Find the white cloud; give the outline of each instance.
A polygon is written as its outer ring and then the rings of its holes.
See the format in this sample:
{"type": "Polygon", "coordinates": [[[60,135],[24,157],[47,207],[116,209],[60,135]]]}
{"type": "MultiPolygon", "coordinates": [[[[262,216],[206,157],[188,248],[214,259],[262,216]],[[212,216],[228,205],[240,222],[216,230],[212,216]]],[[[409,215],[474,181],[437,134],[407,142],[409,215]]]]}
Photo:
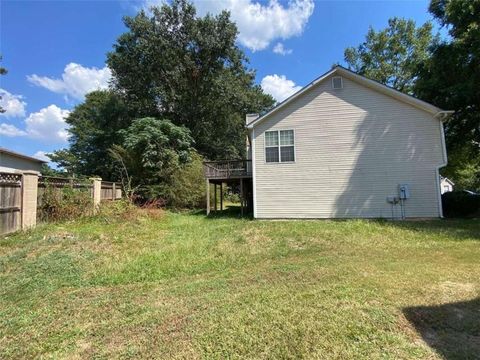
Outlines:
{"type": "Polygon", "coordinates": [[[64,142],[68,139],[69,135],[65,118],[69,115],[69,110],[64,110],[54,105],[49,106],[35,113],[31,113],[25,121],[26,125],[26,130],[30,137],[34,138],[64,142]]]}
{"type": "Polygon", "coordinates": [[[28,81],[38,86],[43,87],[53,92],[69,96],[78,100],[82,100],[86,94],[92,91],[100,89],[104,89],[108,87],[109,80],[111,79],[111,72],[109,68],[105,67],[101,69],[83,67],[82,65],[74,63],[68,63],[65,68],[61,79],[52,78],[44,76],[39,76],[35,74],[27,76],[28,81]]]}
{"type": "Polygon", "coordinates": [[[292,80],[288,80],[285,75],[280,75],[275,74],[271,75],[268,75],[263,78],[261,82],[261,86],[264,92],[269,94],[273,96],[273,98],[279,102],[281,102],[301,89],[301,86],[296,85],[292,80]]]}
{"type": "Polygon", "coordinates": [[[0,106],[6,111],[0,115],[7,117],[21,117],[25,116],[25,109],[27,104],[26,103],[21,95],[16,95],[12,94],[6,90],[0,88],[0,106]]]}
{"type": "MultiPolygon", "coordinates": [[[[271,0],[266,4],[262,4],[254,0],[216,0],[212,1],[198,0],[194,1],[200,15],[204,15],[207,13],[217,14],[224,10],[230,11],[232,20],[236,23],[239,31],[238,39],[241,44],[254,51],[262,50],[268,47],[270,43],[277,39],[286,39],[296,36],[301,35],[314,9],[314,0],[291,0],[284,6],[277,0],[271,0]]],[[[146,3],[150,5],[156,1],[148,0],[146,3]]],[[[157,0],[157,4],[162,2],[157,0]]]]}
{"type": "Polygon", "coordinates": [[[32,156],[37,159],[49,162],[52,160],[47,156],[47,153],[43,151],[38,151],[32,156]]]}
{"type": "Polygon", "coordinates": [[[275,53],[281,55],[288,55],[292,53],[294,51],[291,49],[286,49],[283,44],[284,43],[279,42],[274,46],[273,51],[275,53]]]}
{"type": "Polygon", "coordinates": [[[24,131],[19,129],[13,125],[4,123],[0,123],[0,135],[3,135],[9,137],[14,137],[27,135],[28,134],[24,131]]]}
{"type": "Polygon", "coordinates": [[[38,139],[51,142],[67,142],[69,135],[65,119],[68,115],[70,111],[59,108],[55,105],[51,105],[49,106],[29,115],[25,120],[25,130],[20,129],[13,125],[4,123],[0,124],[0,134],[8,137],[26,136],[30,138],[38,139]]]}

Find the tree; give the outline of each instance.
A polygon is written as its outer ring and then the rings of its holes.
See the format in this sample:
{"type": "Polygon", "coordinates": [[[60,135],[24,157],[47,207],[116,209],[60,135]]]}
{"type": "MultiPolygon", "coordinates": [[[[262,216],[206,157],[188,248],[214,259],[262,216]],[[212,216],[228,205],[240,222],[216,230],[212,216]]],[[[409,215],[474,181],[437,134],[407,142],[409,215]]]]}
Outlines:
{"type": "Polygon", "coordinates": [[[181,166],[174,172],[169,187],[164,187],[163,196],[168,206],[179,209],[204,207],[206,194],[203,165],[203,159],[197,152],[191,152],[191,161],[181,166]]]}
{"type": "Polygon", "coordinates": [[[197,17],[194,6],[185,0],[173,0],[171,4],[151,8],[151,15],[141,10],[135,17],[126,17],[124,21],[128,31],[119,37],[113,51],[108,54],[107,62],[113,74],[113,84],[118,93],[122,95],[131,113],[138,117],[154,117],[170,119],[174,124],[187,127],[195,141],[196,148],[201,154],[211,158],[240,157],[244,155],[245,145],[244,115],[249,112],[261,112],[272,106],[275,101],[268,95],[264,94],[259,86],[254,84],[255,72],[247,68],[248,61],[241,49],[236,45],[237,27],[231,22],[228,12],[223,12],[216,16],[197,17]]]}
{"type": "Polygon", "coordinates": [[[134,183],[142,186],[143,195],[148,198],[155,198],[165,196],[165,192],[171,184],[173,178],[173,174],[180,168],[191,160],[191,155],[193,142],[189,130],[184,127],[174,125],[170,120],[161,120],[149,117],[135,120],[128,128],[117,132],[121,138],[126,157],[125,162],[129,173],[134,180],[134,183]]]}
{"type": "Polygon", "coordinates": [[[446,170],[456,182],[470,184],[469,186],[480,189],[480,19],[480,0],[433,0],[430,5],[429,10],[440,23],[448,29],[450,38],[435,45],[432,50],[432,57],[422,65],[414,91],[422,98],[442,108],[455,111],[454,115],[445,124],[447,147],[449,155],[449,166],[446,170]],[[460,181],[458,179],[466,176],[468,177],[460,181]],[[467,179],[478,179],[473,182],[467,179]]]}
{"type": "Polygon", "coordinates": [[[359,74],[378,81],[405,93],[412,94],[414,85],[418,72],[420,64],[428,59],[430,55],[429,47],[438,40],[432,34],[432,25],[428,22],[417,28],[414,21],[395,17],[389,20],[387,28],[376,32],[371,26],[366,36],[366,40],[357,47],[350,47],[345,50],[344,57],[348,67],[359,74]]]}
{"type": "Polygon", "coordinates": [[[43,176],[57,176],[62,177],[66,175],[69,175],[62,171],[58,170],[51,167],[47,164],[42,164],[41,169],[41,171],[40,171],[43,176]]]}
{"type": "Polygon", "coordinates": [[[70,148],[53,152],[51,159],[70,173],[86,175],[96,175],[108,180],[116,178],[114,162],[108,154],[108,150],[115,144],[119,144],[118,131],[126,128],[133,122],[121,97],[109,90],[102,91],[95,91],[87,94],[84,102],[76,106],[66,119],[71,135],[69,139],[70,148]]]}

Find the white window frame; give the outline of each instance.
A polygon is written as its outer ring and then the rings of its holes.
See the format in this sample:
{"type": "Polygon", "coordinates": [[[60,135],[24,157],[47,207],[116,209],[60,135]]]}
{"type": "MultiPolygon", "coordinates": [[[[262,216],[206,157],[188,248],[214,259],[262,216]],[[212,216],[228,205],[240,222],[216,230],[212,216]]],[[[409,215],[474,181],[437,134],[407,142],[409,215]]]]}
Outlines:
{"type": "Polygon", "coordinates": [[[295,129],[279,129],[277,130],[268,130],[264,132],[264,163],[267,164],[290,164],[295,163],[297,159],[296,152],[296,136],[295,129]],[[293,146],[294,154],[294,160],[292,161],[282,161],[281,158],[281,148],[282,146],[286,147],[289,146],[293,146]],[[280,132],[282,131],[292,131],[293,133],[293,138],[294,142],[293,145],[280,145],[280,132]],[[267,162],[266,155],[266,150],[267,148],[271,148],[273,147],[277,147],[278,149],[278,157],[279,161],[277,162],[267,162]],[[266,143],[266,133],[268,132],[277,132],[278,144],[279,145],[273,146],[267,146],[266,143]]]}

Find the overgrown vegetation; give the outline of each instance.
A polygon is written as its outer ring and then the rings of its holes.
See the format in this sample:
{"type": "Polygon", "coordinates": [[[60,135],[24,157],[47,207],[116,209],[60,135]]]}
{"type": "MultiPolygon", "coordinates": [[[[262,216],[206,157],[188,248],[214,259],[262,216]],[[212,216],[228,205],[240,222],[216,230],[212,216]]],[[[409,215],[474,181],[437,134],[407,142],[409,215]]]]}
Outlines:
{"type": "Polygon", "coordinates": [[[266,222],[228,217],[172,213],[156,209],[132,209],[120,202],[108,203],[103,215],[67,223],[43,225],[36,230],[0,238],[0,358],[256,358],[405,359],[476,358],[480,351],[478,340],[480,281],[480,221],[464,220],[419,222],[335,221],[296,221],[266,222]]]}
{"type": "Polygon", "coordinates": [[[74,220],[86,216],[93,215],[93,200],[90,191],[90,187],[86,186],[82,188],[67,186],[59,188],[47,183],[39,200],[38,217],[40,221],[51,221],[74,220]]]}
{"type": "Polygon", "coordinates": [[[183,166],[176,169],[171,178],[171,183],[163,188],[162,193],[167,205],[173,208],[180,209],[186,209],[205,208],[205,202],[206,193],[205,186],[205,180],[203,170],[203,158],[194,151],[191,155],[191,160],[183,166]]]}

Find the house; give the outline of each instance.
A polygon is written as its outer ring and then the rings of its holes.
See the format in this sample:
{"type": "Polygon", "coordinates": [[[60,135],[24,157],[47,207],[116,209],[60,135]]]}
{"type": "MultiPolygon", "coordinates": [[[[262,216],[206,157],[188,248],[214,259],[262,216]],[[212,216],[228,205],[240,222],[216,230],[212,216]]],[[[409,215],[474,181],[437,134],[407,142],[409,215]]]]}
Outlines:
{"type": "Polygon", "coordinates": [[[4,148],[0,148],[0,172],[6,172],[29,171],[35,171],[40,172],[42,166],[46,161],[41,160],[25,155],[4,148]]]}
{"type": "MultiPolygon", "coordinates": [[[[241,207],[250,206],[256,219],[286,218],[442,218],[439,169],[447,164],[447,159],[442,121],[451,113],[362,76],[340,66],[336,66],[263,115],[246,115],[248,133],[247,160],[206,163],[207,190],[213,182],[216,195],[218,184],[240,181],[243,202],[241,207]]],[[[211,209],[207,203],[207,213],[211,209]]]]}
{"type": "Polygon", "coordinates": [[[450,179],[441,176],[440,179],[440,188],[441,194],[443,194],[447,192],[452,192],[453,190],[453,186],[455,185],[450,179]]]}

